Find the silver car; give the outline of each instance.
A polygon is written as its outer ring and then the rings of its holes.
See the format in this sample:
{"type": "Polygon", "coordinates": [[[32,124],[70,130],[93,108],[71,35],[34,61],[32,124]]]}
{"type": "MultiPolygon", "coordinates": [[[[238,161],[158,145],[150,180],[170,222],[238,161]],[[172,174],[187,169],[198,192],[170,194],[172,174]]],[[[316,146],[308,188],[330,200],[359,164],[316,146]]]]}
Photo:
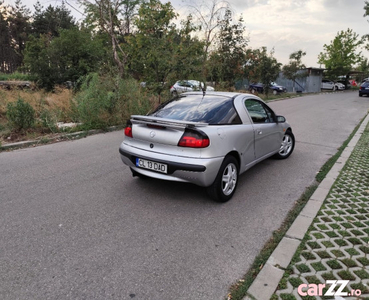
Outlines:
{"type": "MultiPolygon", "coordinates": [[[[179,80],[170,88],[170,92],[173,97],[175,97],[181,94],[181,93],[195,91],[200,91],[200,85],[202,88],[205,84],[201,82],[196,80],[179,80]]],[[[207,85],[206,87],[206,91],[214,91],[213,87],[207,85]]]]}
{"type": "Polygon", "coordinates": [[[250,94],[219,92],[207,92],[204,96],[201,91],[184,94],[161,105],[153,112],[145,116],[137,115],[131,116],[124,131],[124,139],[119,148],[122,161],[131,169],[133,176],[149,177],[173,181],[187,182],[206,187],[209,195],[216,201],[225,202],[232,198],[236,190],[238,180],[238,176],[257,163],[271,156],[282,159],[289,157],[293,151],[295,144],[295,139],[290,126],[284,117],[276,115],[259,97],[250,94]]]}

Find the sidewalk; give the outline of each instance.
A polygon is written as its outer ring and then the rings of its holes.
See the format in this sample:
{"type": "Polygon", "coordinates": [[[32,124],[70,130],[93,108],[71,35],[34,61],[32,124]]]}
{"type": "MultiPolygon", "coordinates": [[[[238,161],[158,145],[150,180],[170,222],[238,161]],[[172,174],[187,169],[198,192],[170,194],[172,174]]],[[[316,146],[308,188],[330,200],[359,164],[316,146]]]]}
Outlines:
{"type": "MultiPolygon", "coordinates": [[[[268,300],[323,299],[369,299],[369,123],[368,114],[361,126],[341,156],[315,192],[273,253],[248,290],[246,299],[268,300]],[[348,284],[343,291],[346,295],[337,296],[325,294],[331,286],[326,280],[347,280],[348,284]],[[324,288],[318,284],[325,284],[324,288]]],[[[342,285],[339,281],[335,291],[342,285]]]]}

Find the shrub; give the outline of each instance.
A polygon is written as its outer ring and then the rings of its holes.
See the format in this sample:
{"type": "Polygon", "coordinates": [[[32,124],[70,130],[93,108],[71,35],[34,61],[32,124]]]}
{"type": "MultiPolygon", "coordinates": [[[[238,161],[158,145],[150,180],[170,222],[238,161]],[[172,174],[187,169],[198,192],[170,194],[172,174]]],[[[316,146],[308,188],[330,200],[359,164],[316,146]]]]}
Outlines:
{"type": "Polygon", "coordinates": [[[44,109],[41,112],[39,117],[41,121],[41,123],[44,128],[48,128],[51,132],[56,132],[57,130],[57,119],[55,115],[51,111],[44,109]]]}
{"type": "Polygon", "coordinates": [[[74,119],[84,124],[86,128],[102,128],[113,125],[124,124],[131,114],[144,114],[148,112],[152,106],[150,99],[150,95],[140,87],[139,83],[132,79],[122,79],[119,77],[100,76],[95,73],[87,76],[83,79],[81,86],[81,91],[76,95],[73,109],[74,113],[74,119]]]}
{"type": "Polygon", "coordinates": [[[35,121],[35,112],[33,108],[29,103],[25,102],[22,98],[18,98],[18,100],[14,103],[11,102],[7,104],[7,108],[6,115],[11,126],[16,130],[27,129],[33,126],[35,121]]]}

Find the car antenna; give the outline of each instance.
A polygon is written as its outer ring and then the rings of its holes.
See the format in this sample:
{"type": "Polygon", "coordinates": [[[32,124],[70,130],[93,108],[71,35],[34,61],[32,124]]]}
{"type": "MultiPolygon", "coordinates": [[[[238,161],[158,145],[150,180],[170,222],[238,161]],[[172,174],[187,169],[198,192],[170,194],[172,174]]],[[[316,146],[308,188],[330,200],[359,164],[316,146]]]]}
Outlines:
{"type": "Polygon", "coordinates": [[[203,85],[202,86],[200,82],[200,84],[203,94],[203,98],[206,94],[206,88],[205,84],[203,85]]]}

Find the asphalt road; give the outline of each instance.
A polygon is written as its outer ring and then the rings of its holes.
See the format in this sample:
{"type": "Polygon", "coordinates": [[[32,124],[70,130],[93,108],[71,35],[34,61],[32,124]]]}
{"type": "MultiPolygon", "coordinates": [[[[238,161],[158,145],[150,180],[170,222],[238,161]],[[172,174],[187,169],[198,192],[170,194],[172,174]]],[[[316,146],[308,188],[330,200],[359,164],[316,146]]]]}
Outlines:
{"type": "Polygon", "coordinates": [[[224,299],[231,284],[241,278],[274,230],[278,228],[294,202],[314,180],[316,173],[328,158],[335,153],[369,109],[369,98],[359,98],[356,92],[342,92],[297,98],[270,103],[277,113],[285,116],[292,125],[297,140],[295,151],[289,159],[282,161],[269,159],[252,168],[241,177],[236,195],[229,203],[221,204],[212,202],[203,189],[192,185],[134,178],[120,160],[118,148],[123,136],[122,131],[96,135],[78,140],[0,153],[0,299],[176,299],[224,299]]]}

